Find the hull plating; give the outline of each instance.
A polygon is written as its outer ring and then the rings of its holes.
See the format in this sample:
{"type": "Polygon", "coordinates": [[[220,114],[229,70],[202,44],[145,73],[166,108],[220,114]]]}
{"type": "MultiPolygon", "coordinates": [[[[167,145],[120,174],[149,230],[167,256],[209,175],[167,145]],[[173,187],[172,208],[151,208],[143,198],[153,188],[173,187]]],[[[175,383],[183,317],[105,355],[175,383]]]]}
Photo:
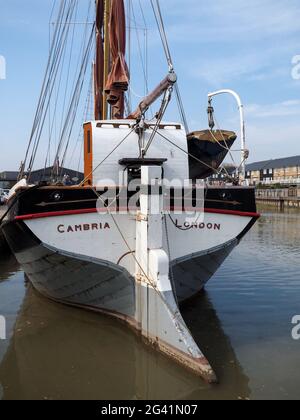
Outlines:
{"type": "MultiPolygon", "coordinates": [[[[119,215],[117,221],[121,225],[127,239],[127,244],[121,240],[119,230],[111,220],[109,215],[93,214],[84,215],[80,214],[49,217],[46,224],[43,219],[7,222],[3,227],[4,234],[17,259],[35,288],[46,297],[62,303],[108,314],[128,323],[150,343],[165,354],[204,378],[209,382],[216,382],[216,377],[208,362],[194,341],[180,314],[176,301],[183,301],[197,294],[204,286],[237,244],[240,238],[253,222],[250,216],[242,217],[220,214],[207,214],[203,222],[187,222],[184,215],[174,219],[165,218],[165,232],[162,242],[164,247],[149,252],[149,277],[140,274],[136,275],[136,258],[127,246],[138,252],[135,228],[137,219],[131,215],[119,215]]],[[[163,230],[161,225],[159,230],[161,234],[163,230]]]]}
{"type": "MultiPolygon", "coordinates": [[[[134,318],[135,312],[135,285],[134,272],[130,274],[129,267],[133,268],[133,257],[126,254],[125,249],[119,251],[123,258],[110,256],[110,261],[104,250],[105,260],[94,257],[101,244],[93,244],[94,255],[89,257],[80,253],[84,251],[84,247],[75,252],[73,248],[69,251],[41,242],[23,222],[9,223],[4,226],[5,235],[18,261],[35,288],[43,295],[53,299],[74,305],[79,305],[90,309],[106,311],[128,317],[134,318]],[[114,263],[112,259],[119,260],[119,264],[114,263]],[[120,264],[124,264],[123,268],[120,264]]],[[[234,238],[226,243],[209,249],[183,256],[179,255],[179,247],[172,247],[172,255],[177,256],[172,262],[170,269],[170,274],[178,301],[181,302],[199,293],[215,273],[237,244],[238,240],[234,238]]],[[[60,244],[66,247],[66,240],[60,244]]],[[[189,251],[193,250],[190,243],[189,251]]]]}

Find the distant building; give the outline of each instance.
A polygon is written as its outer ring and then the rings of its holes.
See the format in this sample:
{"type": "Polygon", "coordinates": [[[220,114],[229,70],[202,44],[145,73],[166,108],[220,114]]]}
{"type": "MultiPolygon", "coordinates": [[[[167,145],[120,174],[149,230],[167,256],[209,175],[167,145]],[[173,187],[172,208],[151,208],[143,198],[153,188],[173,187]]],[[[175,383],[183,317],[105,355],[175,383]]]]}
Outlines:
{"type": "Polygon", "coordinates": [[[12,188],[15,184],[17,180],[18,176],[18,172],[9,171],[5,171],[5,172],[0,173],[0,189],[8,189],[12,188]]]}
{"type": "Polygon", "coordinates": [[[30,178],[30,182],[34,184],[36,184],[43,181],[48,182],[52,182],[56,181],[57,177],[57,173],[58,175],[59,180],[62,180],[66,175],[69,179],[72,185],[79,184],[82,180],[83,182],[84,177],[83,173],[69,169],[65,168],[61,168],[55,169],[53,171],[53,167],[47,167],[49,168],[37,170],[32,172],[30,178]]]}
{"type": "Polygon", "coordinates": [[[250,164],[246,166],[246,177],[251,185],[256,185],[260,184],[267,185],[277,184],[288,185],[293,185],[300,184],[300,156],[293,156],[293,157],[257,162],[250,164]]]}
{"type": "MultiPolygon", "coordinates": [[[[53,182],[57,176],[53,176],[53,167],[47,167],[49,168],[37,170],[32,172],[30,178],[30,183],[34,184],[38,184],[38,183],[43,181],[48,182],[53,182]]],[[[83,173],[69,169],[65,168],[60,168],[55,170],[59,175],[59,179],[63,180],[64,177],[68,179],[68,184],[69,182],[71,186],[79,183],[83,181],[84,177],[83,173]]],[[[0,189],[9,189],[13,187],[16,183],[18,178],[18,172],[7,171],[0,173],[0,189]]]]}
{"type": "Polygon", "coordinates": [[[228,182],[229,178],[233,178],[236,176],[237,168],[236,166],[229,164],[224,164],[220,170],[219,168],[218,173],[217,173],[211,176],[208,180],[211,184],[215,184],[218,185],[223,182],[228,182]]]}

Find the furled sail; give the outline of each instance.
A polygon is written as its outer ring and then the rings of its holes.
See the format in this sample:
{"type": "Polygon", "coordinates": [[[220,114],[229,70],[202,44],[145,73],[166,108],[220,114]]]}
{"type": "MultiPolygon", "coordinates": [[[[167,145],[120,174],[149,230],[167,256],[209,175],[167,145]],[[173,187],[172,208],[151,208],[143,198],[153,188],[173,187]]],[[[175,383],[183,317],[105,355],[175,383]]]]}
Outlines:
{"type": "Polygon", "coordinates": [[[110,11],[109,32],[111,59],[111,70],[108,76],[105,87],[105,91],[108,96],[107,100],[112,107],[112,119],[119,119],[124,117],[124,92],[128,90],[129,80],[129,71],[125,60],[126,46],[126,23],[124,1],[122,0],[111,0],[110,11]]]}
{"type": "Polygon", "coordinates": [[[104,78],[104,70],[103,72],[104,64],[104,52],[102,35],[104,20],[104,0],[98,0],[96,4],[96,60],[94,66],[94,85],[95,99],[94,104],[95,110],[94,112],[96,121],[103,119],[103,100],[104,78]]]}

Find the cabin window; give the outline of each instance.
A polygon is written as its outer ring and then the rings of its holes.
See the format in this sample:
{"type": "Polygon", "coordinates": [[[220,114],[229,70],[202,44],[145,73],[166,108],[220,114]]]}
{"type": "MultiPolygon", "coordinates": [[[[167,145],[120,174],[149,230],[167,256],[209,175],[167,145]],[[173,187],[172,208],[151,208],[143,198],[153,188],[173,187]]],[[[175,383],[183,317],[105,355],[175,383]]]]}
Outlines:
{"type": "Polygon", "coordinates": [[[87,131],[87,153],[90,154],[91,152],[91,132],[89,131],[87,131]]]}

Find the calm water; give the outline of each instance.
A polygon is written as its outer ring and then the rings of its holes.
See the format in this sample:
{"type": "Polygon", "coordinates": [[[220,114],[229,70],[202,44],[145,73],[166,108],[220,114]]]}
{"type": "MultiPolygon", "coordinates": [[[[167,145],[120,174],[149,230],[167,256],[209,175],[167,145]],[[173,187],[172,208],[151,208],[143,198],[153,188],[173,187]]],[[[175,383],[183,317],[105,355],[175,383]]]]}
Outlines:
{"type": "Polygon", "coordinates": [[[300,312],[300,212],[283,213],[265,212],[258,224],[220,270],[203,295],[183,309],[183,314],[194,336],[216,371],[220,381],[219,385],[209,386],[196,377],[141,343],[136,336],[117,322],[98,315],[54,304],[40,297],[26,282],[23,274],[13,259],[8,257],[0,259],[0,314],[7,317],[8,340],[0,342],[0,399],[160,399],[300,399],[300,341],[293,341],[291,337],[291,318],[300,312]]]}

